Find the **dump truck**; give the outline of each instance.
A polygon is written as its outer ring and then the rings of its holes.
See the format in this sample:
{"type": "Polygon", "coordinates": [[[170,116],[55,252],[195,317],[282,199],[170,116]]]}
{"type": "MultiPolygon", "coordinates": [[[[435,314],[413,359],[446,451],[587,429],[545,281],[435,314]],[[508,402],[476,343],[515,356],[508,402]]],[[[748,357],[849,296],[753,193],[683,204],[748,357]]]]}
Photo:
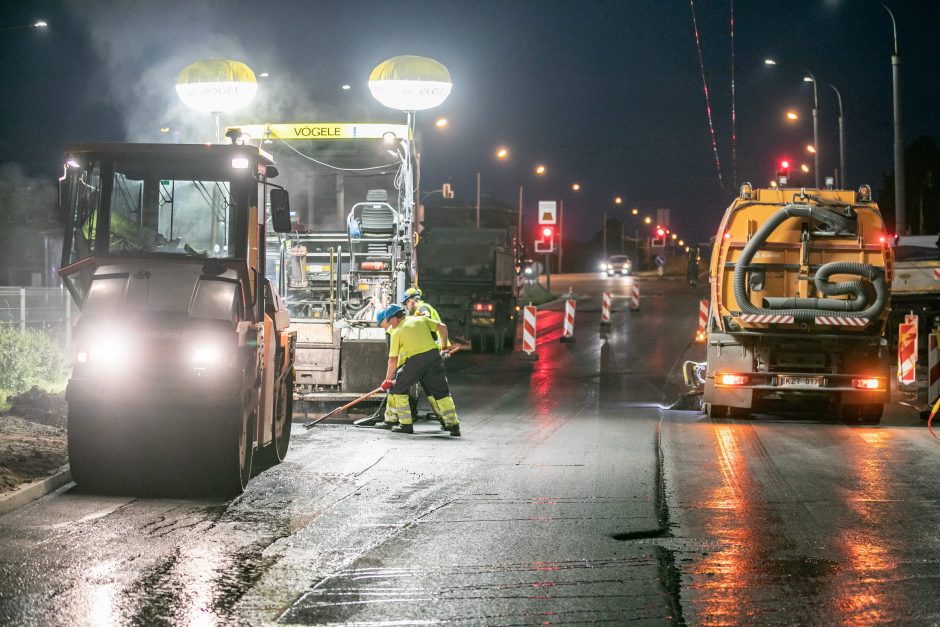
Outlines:
{"type": "MultiPolygon", "coordinates": [[[[892,285],[892,312],[889,324],[889,334],[896,342],[899,324],[904,321],[906,315],[912,313],[918,316],[920,338],[926,338],[929,330],[938,326],[937,322],[940,318],[940,236],[928,235],[900,236],[894,245],[895,269],[895,279],[892,285]]],[[[926,361],[927,341],[921,341],[919,348],[926,361]]]]}
{"type": "Polygon", "coordinates": [[[275,229],[290,229],[288,192],[270,181],[278,172],[269,155],[249,145],[87,144],[67,148],[60,198],[67,218],[60,275],[81,311],[73,336],[74,368],[67,387],[69,460],[73,478],[81,488],[106,492],[184,494],[212,492],[230,495],[244,490],[255,463],[269,465],[285,459],[291,431],[295,337],[285,305],[266,276],[264,246],[269,220],[275,229]]]}
{"type": "MultiPolygon", "coordinates": [[[[268,241],[268,257],[274,262],[269,275],[284,300],[297,333],[296,397],[313,402],[349,401],[375,388],[384,378],[387,359],[386,335],[376,322],[376,313],[392,302],[399,302],[415,277],[414,242],[414,156],[412,150],[412,128],[404,123],[306,123],[232,125],[226,132],[244,144],[262,146],[273,153],[284,170],[285,185],[293,190],[293,223],[290,233],[272,235],[268,241]]],[[[380,403],[384,393],[373,398],[380,403]]]]}
{"type": "Polygon", "coordinates": [[[855,191],[780,188],[754,189],[746,183],[721,220],[710,262],[711,295],[707,342],[707,358],[703,403],[708,416],[746,415],[759,410],[766,401],[802,399],[828,403],[845,422],[878,423],[889,396],[890,349],[884,335],[889,312],[894,262],[881,214],[867,185],[855,191]]]}
{"type": "Polygon", "coordinates": [[[516,339],[517,306],[521,288],[519,247],[515,244],[511,230],[500,228],[482,228],[478,229],[434,227],[423,232],[418,248],[418,277],[427,299],[436,309],[454,337],[462,337],[469,341],[474,351],[494,352],[513,349],[516,339]]]}

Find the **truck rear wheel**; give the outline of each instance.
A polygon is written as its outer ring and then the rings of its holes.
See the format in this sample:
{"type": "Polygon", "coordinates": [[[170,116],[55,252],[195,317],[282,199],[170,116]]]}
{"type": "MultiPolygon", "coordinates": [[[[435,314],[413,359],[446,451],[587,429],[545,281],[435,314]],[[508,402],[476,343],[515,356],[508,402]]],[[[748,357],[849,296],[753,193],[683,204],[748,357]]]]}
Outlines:
{"type": "Polygon", "coordinates": [[[872,425],[879,424],[883,415],[884,404],[857,404],[853,405],[843,405],[841,413],[842,421],[846,424],[857,424],[872,425]]]}
{"type": "Polygon", "coordinates": [[[722,405],[717,405],[709,403],[706,403],[704,408],[705,412],[709,418],[718,418],[727,417],[729,410],[728,406],[722,405]]]}

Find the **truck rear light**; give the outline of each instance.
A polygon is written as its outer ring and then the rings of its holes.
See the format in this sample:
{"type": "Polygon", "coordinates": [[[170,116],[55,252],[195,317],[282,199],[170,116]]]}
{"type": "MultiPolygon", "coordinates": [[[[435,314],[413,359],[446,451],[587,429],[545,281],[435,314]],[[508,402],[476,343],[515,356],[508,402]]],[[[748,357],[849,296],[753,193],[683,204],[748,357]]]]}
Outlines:
{"type": "Polygon", "coordinates": [[[739,386],[747,384],[749,378],[745,375],[728,373],[720,373],[716,375],[716,384],[724,386],[739,386]]]}
{"type": "Polygon", "coordinates": [[[472,307],[474,312],[494,312],[494,303],[474,303],[472,307]]]}
{"type": "Polygon", "coordinates": [[[854,388],[864,390],[877,390],[882,388],[883,386],[882,380],[877,378],[859,378],[851,380],[854,388]]]}
{"type": "Polygon", "coordinates": [[[386,269],[386,264],[381,261],[366,261],[360,263],[360,269],[370,271],[381,271],[386,269]]]}

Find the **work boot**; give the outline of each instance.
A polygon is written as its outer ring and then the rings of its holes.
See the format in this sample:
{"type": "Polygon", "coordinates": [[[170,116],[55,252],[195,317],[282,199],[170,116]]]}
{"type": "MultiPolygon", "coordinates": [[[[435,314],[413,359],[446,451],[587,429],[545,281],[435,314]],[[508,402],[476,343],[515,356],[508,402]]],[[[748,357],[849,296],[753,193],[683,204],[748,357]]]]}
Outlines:
{"type": "Polygon", "coordinates": [[[412,424],[400,424],[391,428],[392,432],[396,433],[413,434],[414,432],[412,424]]]}
{"type": "Polygon", "coordinates": [[[380,421],[374,425],[374,428],[381,429],[391,429],[397,426],[398,422],[390,422],[380,421]]]}
{"type": "Polygon", "coordinates": [[[449,431],[452,437],[460,437],[461,435],[459,423],[451,426],[446,428],[447,431],[449,431]]]}

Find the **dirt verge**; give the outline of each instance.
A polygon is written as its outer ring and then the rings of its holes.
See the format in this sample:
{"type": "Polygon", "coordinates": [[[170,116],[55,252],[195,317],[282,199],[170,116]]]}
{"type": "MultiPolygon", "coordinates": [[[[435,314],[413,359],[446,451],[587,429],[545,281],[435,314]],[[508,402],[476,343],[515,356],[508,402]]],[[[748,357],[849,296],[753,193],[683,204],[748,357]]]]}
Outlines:
{"type": "Polygon", "coordinates": [[[0,494],[16,489],[22,484],[42,479],[51,475],[67,462],[67,441],[66,432],[67,408],[63,395],[49,394],[35,387],[29,391],[9,399],[11,406],[10,411],[0,416],[0,494]]]}

